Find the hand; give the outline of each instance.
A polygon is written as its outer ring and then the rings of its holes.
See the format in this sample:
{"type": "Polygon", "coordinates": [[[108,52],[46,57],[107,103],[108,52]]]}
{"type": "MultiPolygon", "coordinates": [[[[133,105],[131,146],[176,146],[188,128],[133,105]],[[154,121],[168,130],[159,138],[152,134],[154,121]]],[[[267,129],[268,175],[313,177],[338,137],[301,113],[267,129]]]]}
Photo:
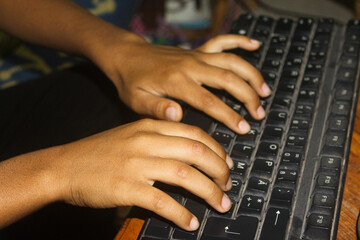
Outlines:
{"type": "Polygon", "coordinates": [[[239,47],[249,50],[254,50],[258,48],[260,43],[247,37],[236,35],[223,35],[210,40],[198,49],[192,50],[185,50],[173,47],[153,45],[147,43],[140,38],[136,38],[121,44],[107,44],[109,51],[103,50],[100,57],[96,61],[113,81],[117,87],[121,99],[134,110],[139,113],[155,116],[159,119],[178,121],[182,120],[182,109],[178,103],[165,97],[170,97],[181,100],[202,111],[224,124],[234,131],[242,134],[249,131],[250,127],[244,119],[209,91],[201,86],[206,85],[218,89],[224,89],[244,104],[251,115],[255,119],[262,119],[265,115],[265,110],[261,107],[258,95],[265,97],[269,95],[271,91],[256,68],[238,56],[228,53],[222,53],[223,50],[239,47]]]}
{"type": "Polygon", "coordinates": [[[199,128],[179,123],[146,119],[126,125],[59,147],[58,161],[51,161],[52,167],[56,172],[60,199],[75,205],[99,208],[106,208],[120,206],[139,206],[155,212],[186,230],[195,230],[199,225],[195,216],[169,196],[151,185],[156,181],[182,187],[203,199],[219,212],[224,212],[230,209],[231,203],[227,195],[223,191],[231,189],[231,180],[229,176],[229,168],[233,168],[233,162],[220,145],[199,128]],[[211,177],[213,181],[199,171],[199,169],[211,177]]]}

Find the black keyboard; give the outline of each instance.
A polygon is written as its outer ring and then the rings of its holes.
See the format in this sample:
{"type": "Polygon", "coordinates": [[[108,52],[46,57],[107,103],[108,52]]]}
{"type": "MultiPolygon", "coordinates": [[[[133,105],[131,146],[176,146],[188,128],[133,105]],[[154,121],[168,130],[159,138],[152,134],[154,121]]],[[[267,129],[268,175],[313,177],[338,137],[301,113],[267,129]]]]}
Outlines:
{"type": "Polygon", "coordinates": [[[272,95],[260,101],[268,114],[263,121],[256,121],[251,118],[242,104],[226,93],[219,91],[215,92],[223,101],[247,119],[251,126],[251,131],[245,135],[238,135],[226,127],[198,111],[188,108],[184,118],[185,123],[198,126],[207,132],[221,144],[234,160],[235,165],[231,172],[233,187],[228,193],[233,203],[231,210],[226,213],[219,213],[198,198],[180,189],[160,183],[156,184],[197,216],[201,224],[200,229],[192,233],[182,230],[171,223],[155,215],[148,219],[142,229],[139,239],[199,239],[203,240],[252,239],[335,239],[339,217],[348,159],[359,86],[360,20],[349,21],[347,25],[342,25],[331,19],[301,18],[297,19],[283,18],[275,19],[265,16],[256,17],[250,13],[241,16],[233,24],[231,33],[249,36],[262,42],[261,48],[253,53],[238,49],[230,51],[247,60],[259,69],[268,85],[273,89],[272,95]]]}

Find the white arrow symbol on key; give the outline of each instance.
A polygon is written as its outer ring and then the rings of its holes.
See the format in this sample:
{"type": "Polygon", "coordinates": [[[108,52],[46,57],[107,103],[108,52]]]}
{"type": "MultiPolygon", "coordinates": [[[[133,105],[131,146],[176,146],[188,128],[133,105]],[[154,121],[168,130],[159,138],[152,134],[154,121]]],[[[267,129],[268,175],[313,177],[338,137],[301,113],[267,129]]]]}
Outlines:
{"type": "Polygon", "coordinates": [[[229,227],[227,225],[225,228],[225,233],[233,234],[240,235],[240,233],[228,231],[229,227]]]}
{"type": "Polygon", "coordinates": [[[276,217],[274,225],[276,226],[277,224],[278,218],[280,214],[280,213],[279,209],[276,213],[276,217]]]}

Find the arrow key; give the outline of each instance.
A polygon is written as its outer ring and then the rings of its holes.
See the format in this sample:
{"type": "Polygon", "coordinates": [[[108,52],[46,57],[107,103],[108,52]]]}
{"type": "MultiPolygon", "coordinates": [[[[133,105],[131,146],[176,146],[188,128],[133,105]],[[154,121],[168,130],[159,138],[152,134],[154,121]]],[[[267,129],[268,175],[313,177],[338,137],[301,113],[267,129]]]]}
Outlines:
{"type": "Polygon", "coordinates": [[[262,231],[260,239],[263,240],[270,239],[268,240],[277,239],[285,239],[285,234],[287,227],[288,221],[290,217],[290,213],[288,209],[274,208],[270,208],[267,212],[262,231]]]}

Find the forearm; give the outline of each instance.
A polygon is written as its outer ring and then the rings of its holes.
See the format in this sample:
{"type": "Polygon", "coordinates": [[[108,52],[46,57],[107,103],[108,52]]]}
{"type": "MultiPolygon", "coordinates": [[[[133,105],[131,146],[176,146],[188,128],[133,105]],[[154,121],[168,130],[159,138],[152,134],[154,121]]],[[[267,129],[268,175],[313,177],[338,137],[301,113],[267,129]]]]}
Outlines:
{"type": "Polygon", "coordinates": [[[114,33],[118,36],[124,37],[132,33],[118,28],[108,23],[93,15],[75,3],[69,0],[10,0],[0,0],[0,28],[26,41],[86,57],[91,57],[93,51],[101,45],[100,41],[114,33]]]}
{"type": "Polygon", "coordinates": [[[54,201],[59,200],[61,191],[56,176],[51,169],[51,163],[57,155],[57,148],[50,148],[50,149],[38,151],[18,156],[0,163],[0,229],[31,213],[32,212],[54,201]]]}

